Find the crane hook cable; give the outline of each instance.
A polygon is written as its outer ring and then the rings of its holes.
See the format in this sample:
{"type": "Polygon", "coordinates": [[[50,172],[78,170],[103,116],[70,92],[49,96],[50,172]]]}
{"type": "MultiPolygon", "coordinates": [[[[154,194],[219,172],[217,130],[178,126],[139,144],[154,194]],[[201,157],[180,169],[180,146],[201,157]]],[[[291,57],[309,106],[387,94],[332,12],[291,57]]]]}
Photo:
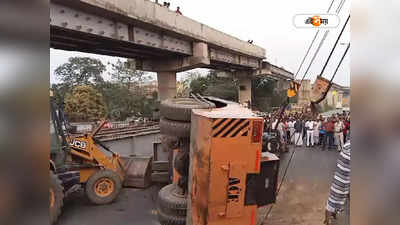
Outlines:
{"type": "Polygon", "coordinates": [[[350,43],[349,43],[346,49],[346,50],[343,55],[331,79],[330,80],[329,84],[325,91],[324,90],[324,94],[321,98],[314,102],[310,102],[313,104],[318,104],[323,100],[327,97],[326,96],[333,84],[333,80],[337,73],[337,72],[341,65],[350,47],[350,43]]]}
{"type": "Polygon", "coordinates": [[[321,77],[323,73],[324,72],[331,57],[332,56],[335,49],[347,25],[350,18],[350,15],[349,15],[339,35],[329,55],[328,59],[327,59],[323,68],[320,74],[321,77]]]}

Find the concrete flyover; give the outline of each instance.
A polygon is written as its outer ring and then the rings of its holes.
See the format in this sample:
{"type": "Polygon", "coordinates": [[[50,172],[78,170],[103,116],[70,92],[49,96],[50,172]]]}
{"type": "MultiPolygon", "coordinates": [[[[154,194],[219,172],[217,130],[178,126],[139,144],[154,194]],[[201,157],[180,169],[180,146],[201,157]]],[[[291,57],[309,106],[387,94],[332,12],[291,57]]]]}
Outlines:
{"type": "Polygon", "coordinates": [[[281,67],[279,67],[270,63],[266,61],[263,61],[262,64],[261,68],[255,71],[254,75],[256,76],[260,76],[268,78],[275,80],[293,80],[294,78],[294,74],[291,72],[281,67]]]}
{"type": "Polygon", "coordinates": [[[158,72],[159,94],[161,100],[176,96],[176,73],[195,68],[207,68],[228,71],[237,76],[245,88],[241,88],[240,102],[246,102],[251,100],[251,84],[249,80],[256,71],[262,69],[263,61],[265,57],[265,49],[241,40],[193,20],[152,1],[146,0],[51,0],[50,7],[50,42],[52,48],[114,56],[124,57],[132,60],[131,65],[140,70],[158,72]]]}

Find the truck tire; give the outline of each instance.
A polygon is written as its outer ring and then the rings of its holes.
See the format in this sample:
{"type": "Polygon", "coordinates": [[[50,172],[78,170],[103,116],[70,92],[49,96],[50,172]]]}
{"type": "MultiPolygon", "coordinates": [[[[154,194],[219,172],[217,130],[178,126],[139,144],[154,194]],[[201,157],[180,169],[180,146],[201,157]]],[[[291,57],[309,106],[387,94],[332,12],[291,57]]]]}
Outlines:
{"type": "Polygon", "coordinates": [[[190,159],[189,152],[185,152],[179,151],[176,156],[174,162],[174,167],[176,170],[180,175],[181,176],[188,176],[189,172],[189,161],[190,159]]]}
{"type": "Polygon", "coordinates": [[[266,145],[267,149],[268,152],[275,153],[279,152],[280,146],[280,141],[276,138],[273,138],[269,139],[266,145]]]}
{"type": "Polygon", "coordinates": [[[95,204],[99,205],[108,204],[114,201],[118,196],[121,190],[122,186],[121,178],[116,172],[109,170],[99,170],[90,177],[89,178],[86,184],[86,194],[90,201],[95,204]]]}
{"type": "Polygon", "coordinates": [[[191,120],[191,110],[194,109],[205,109],[214,108],[216,107],[214,103],[207,103],[195,100],[196,99],[188,98],[178,98],[174,99],[169,99],[165,100],[161,103],[160,108],[161,116],[171,120],[186,122],[190,122],[191,120]]]}
{"type": "Polygon", "coordinates": [[[58,219],[59,215],[60,216],[63,205],[64,191],[62,184],[60,180],[53,172],[54,171],[50,171],[50,175],[49,200],[49,216],[50,224],[54,224],[58,219]]]}
{"type": "Polygon", "coordinates": [[[186,225],[186,216],[178,216],[165,214],[162,210],[158,209],[158,219],[161,225],[186,225]]]}
{"type": "Polygon", "coordinates": [[[177,194],[175,190],[176,189],[176,185],[177,184],[173,183],[163,187],[159,192],[158,195],[158,209],[164,213],[169,215],[182,216],[186,216],[187,210],[187,199],[185,196],[181,196],[177,194]]]}
{"type": "Polygon", "coordinates": [[[159,123],[161,134],[163,134],[177,137],[182,138],[186,137],[190,137],[190,128],[191,123],[175,121],[170,120],[165,118],[161,118],[159,123]]]}

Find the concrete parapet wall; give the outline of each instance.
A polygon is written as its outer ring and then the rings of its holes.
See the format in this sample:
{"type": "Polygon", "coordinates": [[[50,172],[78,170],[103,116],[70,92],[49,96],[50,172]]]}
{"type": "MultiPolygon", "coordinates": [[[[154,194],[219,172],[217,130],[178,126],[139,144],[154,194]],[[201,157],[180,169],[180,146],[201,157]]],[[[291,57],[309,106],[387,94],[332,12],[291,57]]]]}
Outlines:
{"type": "Polygon", "coordinates": [[[203,24],[182,15],[180,15],[167,8],[147,0],[80,0],[80,2],[105,9],[125,16],[135,20],[154,25],[164,29],[169,30],[196,40],[205,42],[212,46],[216,46],[234,51],[240,53],[258,58],[265,58],[265,49],[234,37],[203,24]]]}

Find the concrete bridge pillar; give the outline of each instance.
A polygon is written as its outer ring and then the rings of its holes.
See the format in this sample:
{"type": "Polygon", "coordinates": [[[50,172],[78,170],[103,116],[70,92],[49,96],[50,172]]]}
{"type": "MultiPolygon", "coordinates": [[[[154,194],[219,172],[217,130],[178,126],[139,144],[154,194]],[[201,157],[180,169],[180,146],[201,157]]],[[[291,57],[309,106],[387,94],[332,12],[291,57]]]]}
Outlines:
{"type": "Polygon", "coordinates": [[[173,98],[175,97],[177,93],[176,84],[176,72],[172,71],[167,71],[163,72],[157,72],[158,90],[158,100],[164,100],[169,98],[173,98]]]}
{"type": "Polygon", "coordinates": [[[236,72],[236,77],[239,81],[239,103],[247,105],[249,107],[251,106],[252,96],[252,82],[251,73],[246,71],[238,71],[240,72],[236,72]]]}

